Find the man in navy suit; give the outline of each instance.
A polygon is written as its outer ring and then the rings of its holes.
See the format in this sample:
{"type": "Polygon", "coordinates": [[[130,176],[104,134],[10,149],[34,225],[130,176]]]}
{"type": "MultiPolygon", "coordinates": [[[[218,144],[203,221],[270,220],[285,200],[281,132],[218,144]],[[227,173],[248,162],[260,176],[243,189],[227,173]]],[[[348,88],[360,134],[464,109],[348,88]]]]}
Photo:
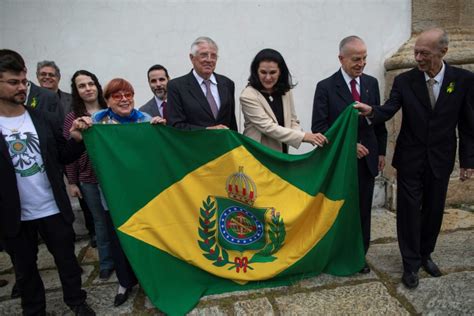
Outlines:
{"type": "Polygon", "coordinates": [[[456,126],[459,134],[459,160],[461,181],[471,177],[474,166],[474,114],[472,93],[474,82],[474,73],[448,65],[443,59],[448,50],[448,35],[443,29],[435,28],[421,32],[415,43],[414,52],[417,67],[397,76],[394,80],[389,100],[382,107],[372,107],[361,103],[355,106],[374,123],[389,120],[401,107],[403,115],[401,127],[397,141],[392,164],[397,170],[397,232],[404,270],[402,281],[407,288],[416,288],[418,284],[418,271],[420,267],[435,278],[443,275],[431,258],[441,226],[450,175],[454,166],[457,145],[456,126]]]}
{"type": "MultiPolygon", "coordinates": [[[[356,36],[348,36],[341,41],[339,47],[339,60],[342,66],[338,71],[328,78],[323,80],[317,84],[313,105],[312,126],[313,133],[323,133],[327,131],[345,108],[355,101],[359,101],[374,105],[380,104],[380,97],[377,79],[363,73],[364,68],[366,64],[367,52],[366,46],[362,39],[356,36]]],[[[376,125],[372,124],[365,118],[359,118],[357,153],[358,163],[359,197],[360,215],[364,248],[366,254],[370,243],[371,210],[374,187],[374,179],[384,167],[387,133],[384,123],[376,125]]],[[[365,273],[371,272],[369,267],[366,263],[360,272],[365,273]]]]}
{"type": "Polygon", "coordinates": [[[147,75],[148,82],[151,90],[154,96],[149,101],[139,108],[140,111],[147,113],[153,117],[158,116],[167,119],[167,86],[169,79],[169,75],[167,70],[164,66],[156,64],[149,68],[147,75]]]}
{"type": "Polygon", "coordinates": [[[237,125],[235,115],[235,100],[234,93],[235,89],[234,82],[224,76],[214,73],[218,57],[218,48],[216,43],[211,39],[207,37],[200,37],[195,40],[191,46],[190,59],[193,65],[193,70],[188,74],[170,81],[168,85],[168,107],[169,111],[168,124],[175,127],[183,129],[212,129],[229,128],[237,131],[237,125]]]}

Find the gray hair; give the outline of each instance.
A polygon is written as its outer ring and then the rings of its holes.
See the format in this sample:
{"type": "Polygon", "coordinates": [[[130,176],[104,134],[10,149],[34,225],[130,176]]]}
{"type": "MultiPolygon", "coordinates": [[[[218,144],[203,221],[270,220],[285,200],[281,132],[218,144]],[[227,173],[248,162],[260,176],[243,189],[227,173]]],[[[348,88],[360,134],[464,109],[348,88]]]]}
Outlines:
{"type": "Polygon", "coordinates": [[[206,43],[210,45],[215,47],[218,52],[218,47],[216,43],[210,38],[208,37],[202,36],[200,37],[199,37],[195,40],[194,41],[191,46],[191,54],[194,56],[196,56],[197,51],[200,44],[206,43]]]}
{"type": "Polygon", "coordinates": [[[449,39],[448,34],[444,29],[440,28],[436,28],[433,30],[439,31],[440,35],[438,43],[438,45],[440,49],[447,48],[449,44],[449,39]]]}
{"type": "Polygon", "coordinates": [[[445,48],[448,48],[449,43],[449,39],[448,34],[443,28],[437,27],[432,27],[422,31],[420,35],[423,34],[430,33],[434,33],[438,36],[436,44],[439,50],[440,49],[441,50],[445,48]]]}
{"type": "Polygon", "coordinates": [[[339,44],[339,53],[342,55],[346,45],[350,43],[355,41],[359,41],[365,44],[363,40],[359,37],[355,35],[350,35],[352,36],[348,36],[342,39],[339,44]]]}
{"type": "Polygon", "coordinates": [[[37,76],[39,75],[40,71],[43,67],[51,67],[55,69],[56,75],[59,77],[57,78],[61,78],[61,75],[59,67],[56,65],[54,61],[51,61],[45,60],[37,63],[37,73],[36,71],[37,76]]]}

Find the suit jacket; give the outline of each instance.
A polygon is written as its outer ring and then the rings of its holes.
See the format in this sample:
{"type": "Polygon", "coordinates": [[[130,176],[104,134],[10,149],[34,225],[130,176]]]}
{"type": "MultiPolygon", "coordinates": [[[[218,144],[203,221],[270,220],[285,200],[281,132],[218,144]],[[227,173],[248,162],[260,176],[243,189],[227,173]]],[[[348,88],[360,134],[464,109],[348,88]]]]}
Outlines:
{"type": "Polygon", "coordinates": [[[474,108],[473,104],[474,74],[469,71],[454,67],[445,64],[446,68],[438,99],[433,110],[431,106],[427,87],[423,72],[415,68],[397,76],[394,81],[389,100],[381,107],[374,108],[373,122],[389,120],[401,107],[403,116],[400,130],[397,140],[392,165],[396,168],[397,172],[408,173],[423,169],[428,163],[436,177],[449,177],[453,169],[457,144],[456,127],[458,128],[459,138],[459,154],[460,166],[464,168],[474,168],[474,108]]]}
{"type": "Polygon", "coordinates": [[[297,148],[300,146],[305,134],[302,130],[296,116],[292,94],[291,90],[282,96],[284,119],[284,127],[279,125],[276,117],[270,106],[264,96],[257,90],[248,85],[242,92],[240,98],[240,103],[242,111],[244,115],[244,130],[243,134],[257,141],[266,146],[281,152],[282,150],[282,142],[297,148]]]}
{"type": "Polygon", "coordinates": [[[234,97],[235,89],[234,82],[222,75],[215,74],[221,104],[217,118],[214,118],[209,104],[199,84],[191,71],[190,73],[181,77],[173,79],[168,83],[167,108],[168,112],[168,125],[183,129],[202,129],[206,127],[221,124],[225,125],[231,129],[237,131],[237,125],[235,115],[235,101],[234,97]]]}
{"type": "Polygon", "coordinates": [[[161,118],[160,110],[159,112],[158,106],[156,102],[155,97],[149,100],[149,101],[139,108],[140,111],[148,114],[153,117],[160,116],[161,118]]]}
{"type": "MultiPolygon", "coordinates": [[[[40,144],[41,155],[45,166],[46,173],[52,189],[54,197],[58,207],[66,222],[73,223],[74,217],[63,179],[62,164],[70,163],[79,158],[85,148],[83,143],[78,143],[73,140],[66,141],[62,135],[62,129],[57,116],[53,114],[42,111],[37,111],[27,108],[37,132],[40,144]]],[[[15,237],[19,233],[21,222],[21,206],[19,194],[17,186],[16,176],[7,144],[3,136],[0,135],[0,180],[0,239],[15,237]]]]}
{"type": "Polygon", "coordinates": [[[38,86],[30,81],[30,89],[26,105],[32,108],[44,111],[55,113],[63,120],[65,115],[63,109],[60,105],[60,101],[58,95],[53,92],[49,90],[38,86]]]}
{"type": "Polygon", "coordinates": [[[65,114],[66,115],[72,111],[71,107],[72,99],[72,95],[69,93],[64,92],[60,90],[58,90],[59,103],[61,108],[62,108],[63,115],[65,118],[65,114]]]}
{"type": "MultiPolygon", "coordinates": [[[[341,69],[327,79],[323,80],[317,84],[313,105],[312,124],[312,131],[315,132],[325,133],[331,126],[345,108],[354,102],[352,94],[345,81],[341,69]]],[[[385,155],[387,138],[387,131],[383,122],[378,124],[369,124],[365,118],[359,117],[358,142],[365,146],[369,151],[369,155],[363,158],[366,162],[371,174],[375,177],[378,173],[378,155],[385,155]]],[[[380,96],[377,78],[362,73],[360,77],[360,92],[361,102],[371,105],[376,106],[380,105],[380,96]]]]}

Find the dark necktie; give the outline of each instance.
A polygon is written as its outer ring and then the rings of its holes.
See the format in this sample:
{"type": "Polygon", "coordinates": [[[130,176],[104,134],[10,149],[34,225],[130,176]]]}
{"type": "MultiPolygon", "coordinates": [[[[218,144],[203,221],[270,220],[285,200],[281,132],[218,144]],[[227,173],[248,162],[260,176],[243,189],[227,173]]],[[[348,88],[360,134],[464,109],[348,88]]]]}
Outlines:
{"type": "Polygon", "coordinates": [[[206,86],[206,98],[209,104],[214,117],[215,118],[217,118],[218,112],[218,108],[215,100],[212,94],[210,87],[211,81],[209,80],[204,80],[204,82],[206,86]]]}
{"type": "Polygon", "coordinates": [[[434,108],[436,103],[436,99],[435,97],[433,87],[434,89],[434,85],[436,82],[436,80],[432,78],[431,78],[427,81],[427,85],[430,101],[430,103],[433,110],[434,108]]]}
{"type": "Polygon", "coordinates": [[[356,85],[357,83],[355,79],[352,79],[350,82],[351,87],[351,91],[353,98],[354,101],[356,101],[360,102],[360,95],[357,89],[356,85]]]}
{"type": "Polygon", "coordinates": [[[162,104],[162,117],[165,119],[167,119],[167,105],[166,101],[163,101],[162,104]]]}

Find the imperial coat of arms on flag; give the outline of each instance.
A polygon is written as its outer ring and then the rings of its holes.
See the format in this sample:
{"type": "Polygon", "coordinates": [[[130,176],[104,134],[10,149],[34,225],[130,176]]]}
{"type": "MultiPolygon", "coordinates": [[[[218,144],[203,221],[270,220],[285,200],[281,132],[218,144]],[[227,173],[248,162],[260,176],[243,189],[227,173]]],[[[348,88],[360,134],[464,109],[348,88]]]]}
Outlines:
{"type": "Polygon", "coordinates": [[[199,234],[201,238],[198,242],[204,256],[216,266],[221,267],[226,267],[230,270],[234,269],[237,273],[241,271],[245,273],[249,269],[253,270],[252,263],[259,262],[273,262],[276,258],[275,253],[280,249],[284,242],[286,232],[283,220],[280,215],[273,207],[262,208],[252,207],[257,197],[257,189],[254,181],[243,172],[244,167],[240,166],[239,171],[229,176],[226,182],[226,190],[229,198],[209,196],[204,200],[200,210],[199,227],[199,234]]]}

